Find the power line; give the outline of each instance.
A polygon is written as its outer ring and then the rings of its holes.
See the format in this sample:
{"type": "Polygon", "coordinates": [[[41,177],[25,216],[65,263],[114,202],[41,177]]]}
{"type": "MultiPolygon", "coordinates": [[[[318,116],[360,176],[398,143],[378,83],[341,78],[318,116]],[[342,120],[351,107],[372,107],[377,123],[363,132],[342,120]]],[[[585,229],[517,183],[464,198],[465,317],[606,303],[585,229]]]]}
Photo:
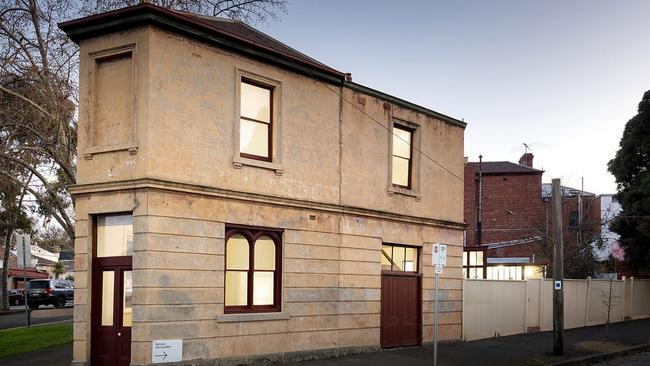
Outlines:
{"type": "MultiPolygon", "coordinates": [[[[456,174],[448,168],[438,162],[415,146],[412,146],[411,142],[404,139],[396,134],[387,127],[385,126],[379,121],[367,113],[365,111],[349,100],[336,90],[331,88],[306,68],[300,68],[298,64],[292,59],[281,53],[279,55],[289,62],[296,66],[298,70],[301,70],[313,79],[338,96],[347,103],[359,111],[371,120],[390,133],[404,142],[411,146],[411,148],[456,178],[462,182],[464,182],[464,178],[456,174]]],[[[249,26],[244,23],[235,19],[236,22],[247,27],[249,26]]]]}

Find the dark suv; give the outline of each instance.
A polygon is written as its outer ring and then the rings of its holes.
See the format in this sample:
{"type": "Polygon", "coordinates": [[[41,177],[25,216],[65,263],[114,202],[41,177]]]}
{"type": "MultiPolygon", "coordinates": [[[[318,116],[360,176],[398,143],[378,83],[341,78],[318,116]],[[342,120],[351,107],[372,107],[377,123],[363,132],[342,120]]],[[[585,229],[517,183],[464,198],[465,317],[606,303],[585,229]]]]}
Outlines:
{"type": "Polygon", "coordinates": [[[67,301],[72,301],[74,296],[74,290],[73,285],[70,281],[51,279],[47,280],[32,280],[27,283],[27,298],[29,309],[36,309],[41,305],[53,305],[58,308],[65,306],[67,301]]]}

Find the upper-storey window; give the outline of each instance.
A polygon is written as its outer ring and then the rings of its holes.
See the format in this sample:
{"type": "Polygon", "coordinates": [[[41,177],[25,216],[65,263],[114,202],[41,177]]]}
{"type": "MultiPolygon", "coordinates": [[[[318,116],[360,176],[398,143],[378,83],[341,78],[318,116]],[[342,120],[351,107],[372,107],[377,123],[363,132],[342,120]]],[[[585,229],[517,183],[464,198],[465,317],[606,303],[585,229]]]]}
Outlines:
{"type": "Polygon", "coordinates": [[[247,79],[242,79],[240,90],[240,156],[253,159],[268,161],[272,161],[272,135],[273,113],[272,109],[273,101],[273,88],[261,84],[247,79]]]}
{"type": "Polygon", "coordinates": [[[399,187],[410,189],[412,185],[412,153],[413,131],[405,127],[398,125],[393,125],[392,168],[392,184],[399,187]]]}

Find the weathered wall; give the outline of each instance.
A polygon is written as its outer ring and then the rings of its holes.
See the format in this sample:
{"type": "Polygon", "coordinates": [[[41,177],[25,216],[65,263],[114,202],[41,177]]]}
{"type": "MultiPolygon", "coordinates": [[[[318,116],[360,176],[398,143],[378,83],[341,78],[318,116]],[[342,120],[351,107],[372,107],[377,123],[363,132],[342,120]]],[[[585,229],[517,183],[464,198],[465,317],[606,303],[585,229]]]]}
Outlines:
{"type": "MultiPolygon", "coordinates": [[[[132,55],[134,95],[132,140],[111,146],[97,146],[93,141],[93,85],[86,76],[81,78],[80,139],[79,185],[75,187],[77,227],[75,266],[79,297],[75,305],[74,361],[88,361],[90,349],[90,298],[91,256],[90,221],[93,214],[134,211],[132,363],[151,363],[151,339],[184,339],[184,359],[234,357],[303,350],[364,346],[379,347],[381,264],[381,242],[419,246],[423,286],[423,342],[433,339],[433,270],[431,266],[431,243],[449,243],[448,265],[441,279],[441,339],[459,339],[461,330],[462,181],[427,160],[420,161],[421,188],[417,196],[389,192],[389,132],[343,103],[325,84],[151,27],[91,39],[81,43],[81,75],[91,75],[97,54],[128,45],[132,55]],[[282,314],[262,314],[249,321],[236,321],[223,316],[224,278],[224,239],[226,223],[284,228],[282,314]],[[233,164],[235,155],[236,91],[238,68],[279,82],[280,158],[271,169],[233,164]]],[[[422,150],[462,178],[463,129],[393,105],[387,113],[383,102],[368,96],[365,111],[384,123],[396,117],[421,126],[422,150]]],[[[120,85],[103,88],[103,93],[121,93],[120,85]]],[[[353,99],[360,93],[344,88],[343,94],[353,99]]],[[[107,110],[108,118],[123,118],[107,110]]]]}

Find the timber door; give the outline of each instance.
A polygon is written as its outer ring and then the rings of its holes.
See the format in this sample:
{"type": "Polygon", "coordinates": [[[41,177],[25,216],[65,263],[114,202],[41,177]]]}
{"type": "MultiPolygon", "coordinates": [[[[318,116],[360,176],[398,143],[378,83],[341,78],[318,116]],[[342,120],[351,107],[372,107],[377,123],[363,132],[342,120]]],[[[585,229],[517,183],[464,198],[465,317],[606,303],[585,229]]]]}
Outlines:
{"type": "Polygon", "coordinates": [[[421,341],[422,318],[421,313],[421,276],[418,272],[419,248],[388,244],[382,244],[381,305],[380,345],[385,348],[420,345],[421,341]]]}
{"type": "Polygon", "coordinates": [[[132,310],[131,301],[133,289],[132,276],[132,216],[128,215],[102,216],[96,218],[94,228],[95,255],[93,259],[91,318],[92,325],[91,336],[91,365],[96,366],[129,366],[131,358],[131,340],[132,310]]]}

